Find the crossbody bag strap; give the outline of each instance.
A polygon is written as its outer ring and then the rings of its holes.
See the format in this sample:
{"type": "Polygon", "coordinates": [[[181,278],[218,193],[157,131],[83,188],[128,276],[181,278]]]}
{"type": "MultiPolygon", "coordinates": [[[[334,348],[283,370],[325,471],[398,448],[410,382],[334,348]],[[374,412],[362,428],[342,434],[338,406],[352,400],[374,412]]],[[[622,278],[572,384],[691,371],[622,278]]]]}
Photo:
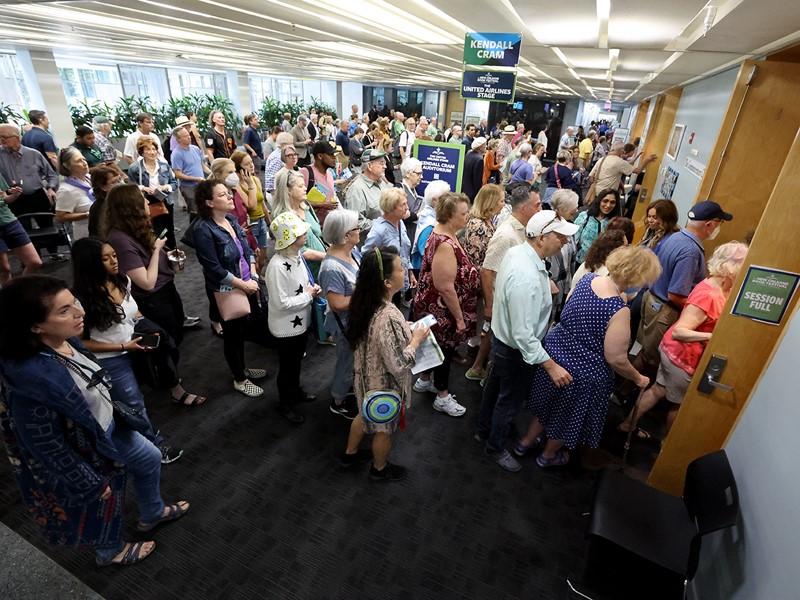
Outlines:
{"type": "Polygon", "coordinates": [[[553,166],[556,179],[557,187],[559,189],[561,189],[562,188],[559,175],[558,172],[558,163],[557,163],[553,166]]]}

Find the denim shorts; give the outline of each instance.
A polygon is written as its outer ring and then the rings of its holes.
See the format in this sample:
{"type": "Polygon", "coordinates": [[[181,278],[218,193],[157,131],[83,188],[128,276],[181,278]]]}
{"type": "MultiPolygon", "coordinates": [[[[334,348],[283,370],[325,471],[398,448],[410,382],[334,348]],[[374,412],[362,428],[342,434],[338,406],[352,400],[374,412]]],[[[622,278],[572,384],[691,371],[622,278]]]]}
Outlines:
{"type": "Polygon", "coordinates": [[[250,230],[256,240],[257,244],[259,248],[267,248],[267,228],[265,219],[261,218],[253,221],[251,221],[252,225],[250,230]]]}
{"type": "Polygon", "coordinates": [[[4,225],[0,225],[0,252],[7,252],[11,249],[22,247],[30,243],[30,239],[18,219],[4,225]]]}

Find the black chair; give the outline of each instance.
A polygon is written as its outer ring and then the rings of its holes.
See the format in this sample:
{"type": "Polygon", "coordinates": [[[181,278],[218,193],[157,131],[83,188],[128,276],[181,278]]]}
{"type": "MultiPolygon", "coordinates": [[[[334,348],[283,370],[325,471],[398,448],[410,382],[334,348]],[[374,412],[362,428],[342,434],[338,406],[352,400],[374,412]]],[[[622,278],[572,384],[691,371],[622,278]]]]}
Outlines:
{"type": "Polygon", "coordinates": [[[17,219],[25,230],[34,246],[40,253],[43,248],[51,252],[61,246],[66,246],[71,250],[72,242],[69,225],[56,220],[53,213],[45,212],[36,212],[17,215],[17,219]]]}
{"type": "Polygon", "coordinates": [[[724,449],[695,459],[687,468],[683,498],[674,497],[626,476],[619,470],[605,472],[598,483],[593,503],[587,535],[588,545],[585,569],[582,577],[567,577],[568,590],[576,597],[597,600],[649,600],[685,598],[687,582],[694,578],[697,569],[702,538],[708,534],[735,525],[739,514],[739,504],[736,484],[724,449]]]}

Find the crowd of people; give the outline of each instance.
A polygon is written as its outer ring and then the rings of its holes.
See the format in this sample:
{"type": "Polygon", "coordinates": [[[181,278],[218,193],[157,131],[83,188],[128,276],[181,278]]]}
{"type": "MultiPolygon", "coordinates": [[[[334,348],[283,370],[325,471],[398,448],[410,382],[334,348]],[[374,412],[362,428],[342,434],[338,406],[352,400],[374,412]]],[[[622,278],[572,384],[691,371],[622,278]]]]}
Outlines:
{"type": "Polygon", "coordinates": [[[543,470],[566,465],[575,449],[599,445],[612,395],[631,411],[617,428],[643,439],[653,435],[639,426],[639,419],[664,398],[670,403],[670,426],[747,252],[747,245],[733,241],[716,248],[707,266],[704,247],[733,216],[709,199],[690,208],[684,228],[670,199],[649,203],[640,242],[626,209],[625,182],[657,157],[638,154],[636,144],[608,143],[612,130],[564,131],[553,165],[544,165],[549,126],[534,135],[521,124],[455,124],[440,132],[435,118],[374,110],[361,115],[354,105],[351,117],[336,121],[326,114],[288,115],[263,138],[256,114],[245,116],[241,149],[222,111],[213,111],[202,135],[192,114],[181,116],[166,141],[153,134],[153,117],[142,112],[121,153],[108,144],[110,121],[103,116],[76,131],[76,143],[59,151],[46,137],[46,114],[31,110],[30,147],[15,124],[0,124],[0,233],[3,270],[0,309],[6,317],[0,325],[0,363],[4,392],[0,413],[4,437],[24,500],[53,542],[93,546],[98,565],[133,564],[153,552],[153,541],[124,542],[121,527],[126,475],[132,475],[142,533],[187,514],[188,501],[164,502],[159,487],[161,468],[183,454],[149,418],[142,385],[192,411],[208,401],[181,369],[184,331],[201,320],[186,314],[174,278],[189,259],[181,245],[191,248],[202,270],[211,332],[221,338],[232,390],[252,399],[265,395],[264,381],[275,371],[278,415],[299,427],[316,396],[300,384],[309,339],[336,347],[329,411],[352,421],[338,461],[345,467],[370,461],[369,478],[385,482],[405,478],[406,467],[389,461],[393,434],[405,427],[415,392],[441,414],[459,419],[474,409],[453,394],[453,363],[466,361],[470,345],[476,353],[465,375],[482,399],[474,411],[474,438],[503,470],[516,473],[529,453],[543,470]],[[70,228],[72,281],[34,274],[43,263],[16,217],[36,212],[70,228]],[[464,193],[432,180],[421,190],[424,165],[410,154],[420,138],[465,144],[464,193]],[[440,364],[412,378],[419,347],[435,340],[440,364]],[[247,363],[246,341],[276,350],[277,368],[247,363]],[[20,258],[24,276],[11,280],[8,251],[20,258]],[[191,217],[184,232],[175,226],[175,211],[183,208],[191,217]],[[517,436],[512,425],[525,409],[528,429],[517,436]]]}

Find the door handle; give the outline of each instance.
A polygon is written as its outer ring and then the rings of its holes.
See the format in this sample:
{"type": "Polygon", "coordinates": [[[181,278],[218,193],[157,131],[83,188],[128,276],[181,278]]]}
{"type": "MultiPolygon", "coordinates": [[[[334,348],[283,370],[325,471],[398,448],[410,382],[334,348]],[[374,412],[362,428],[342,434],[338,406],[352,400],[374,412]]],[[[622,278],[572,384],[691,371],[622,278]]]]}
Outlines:
{"type": "Polygon", "coordinates": [[[715,388],[728,392],[732,392],[734,387],[720,382],[719,379],[727,364],[727,357],[714,354],[709,361],[697,387],[698,391],[707,394],[711,394],[715,388]]]}
{"type": "Polygon", "coordinates": [[[734,390],[734,386],[733,386],[719,382],[714,379],[709,373],[706,377],[706,383],[714,388],[716,388],[727,392],[731,392],[734,390]]]}

